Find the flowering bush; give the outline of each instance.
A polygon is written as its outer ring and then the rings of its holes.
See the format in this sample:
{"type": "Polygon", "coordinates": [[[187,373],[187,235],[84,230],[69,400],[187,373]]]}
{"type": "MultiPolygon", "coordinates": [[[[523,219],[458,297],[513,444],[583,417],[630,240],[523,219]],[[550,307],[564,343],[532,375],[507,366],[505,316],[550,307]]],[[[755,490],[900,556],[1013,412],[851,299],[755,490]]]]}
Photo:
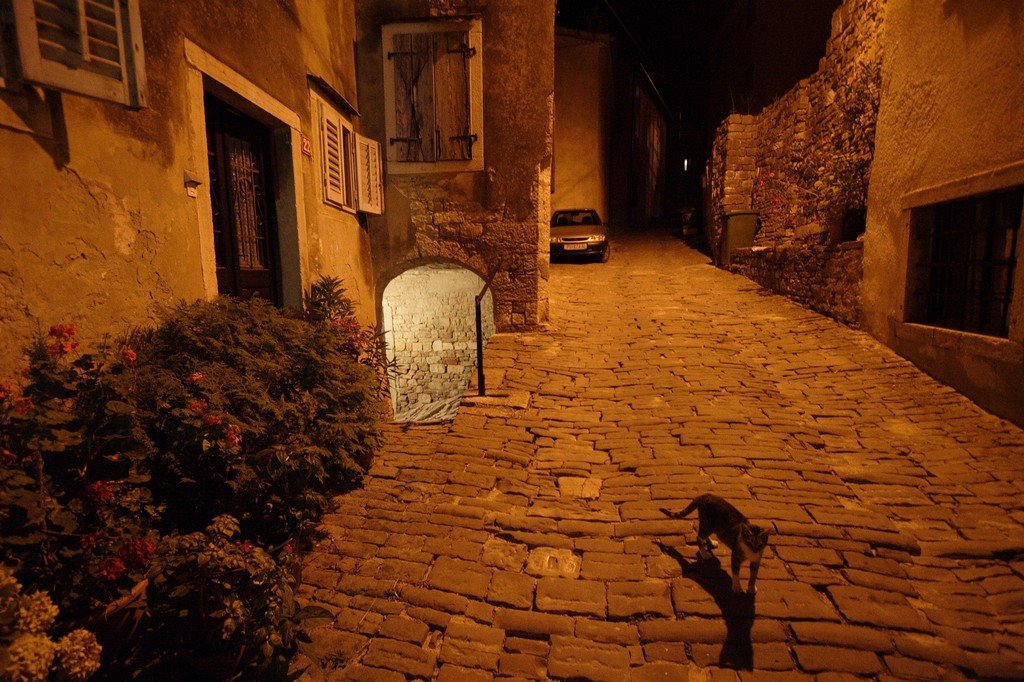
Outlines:
{"type": "Polygon", "coordinates": [[[245,671],[248,675],[261,677],[282,676],[287,672],[287,660],[295,648],[299,635],[297,627],[302,619],[319,616],[331,617],[326,610],[309,607],[300,610],[293,597],[291,576],[268,552],[247,540],[238,540],[239,526],[235,518],[225,515],[216,518],[204,531],[167,538],[161,545],[154,562],[147,596],[150,618],[143,658],[137,667],[157,676],[181,669],[182,658],[211,667],[206,673],[245,671]],[[225,671],[218,671],[218,661],[227,667],[225,671]]]}
{"type": "Polygon", "coordinates": [[[376,398],[379,384],[372,369],[359,361],[358,350],[349,349],[350,339],[334,332],[332,327],[290,318],[266,303],[223,300],[181,306],[174,315],[154,330],[132,340],[140,355],[135,367],[138,407],[145,416],[145,431],[159,453],[151,462],[154,494],[174,528],[186,532],[201,530],[217,515],[230,514],[239,520],[248,537],[277,546],[315,521],[329,502],[328,494],[356,483],[379,443],[378,425],[384,404],[376,398]]]}
{"type": "Polygon", "coordinates": [[[152,547],[154,540],[153,524],[160,514],[148,491],[145,461],[152,449],[137,423],[129,373],[107,344],[92,354],[77,354],[76,328],[69,324],[52,326],[47,337],[38,339],[29,349],[29,363],[21,390],[4,383],[0,405],[0,485],[0,545],[9,559],[17,561],[21,577],[31,585],[47,588],[65,612],[84,614],[113,598],[142,577],[149,561],[144,552],[136,552],[126,561],[125,547],[152,547]]]}
{"type": "MultiPolygon", "coordinates": [[[[81,354],[74,325],[57,325],[28,349],[28,367],[18,383],[0,383],[0,547],[27,586],[49,592],[68,624],[91,622],[108,646],[105,657],[139,667],[170,641],[199,655],[213,627],[220,632],[214,648],[238,664],[276,667],[293,648],[296,623],[305,613],[295,610],[285,570],[294,547],[305,540],[334,493],[356,484],[379,444],[379,422],[385,409],[372,357],[371,336],[355,332],[350,310],[316,322],[287,314],[259,301],[219,300],[179,306],[156,327],[81,354]],[[201,615],[202,633],[189,640],[175,619],[182,610],[201,615]]],[[[62,649],[31,638],[11,644],[11,658],[37,670],[82,651],[78,634],[62,649]]]]}
{"type": "Polygon", "coordinates": [[[47,593],[40,592],[24,595],[20,584],[15,580],[13,570],[5,565],[0,565],[0,679],[27,681],[46,680],[55,675],[62,679],[74,681],[86,680],[99,669],[101,648],[93,634],[85,629],[74,629],[56,642],[48,634],[59,612],[47,593]]]}
{"type": "Polygon", "coordinates": [[[322,276],[311,287],[304,300],[304,318],[311,323],[325,327],[329,333],[338,337],[342,351],[373,370],[377,378],[377,397],[389,403],[388,377],[395,362],[388,360],[385,340],[382,334],[371,327],[361,326],[355,318],[354,305],[345,293],[341,281],[337,278],[322,276]]]}

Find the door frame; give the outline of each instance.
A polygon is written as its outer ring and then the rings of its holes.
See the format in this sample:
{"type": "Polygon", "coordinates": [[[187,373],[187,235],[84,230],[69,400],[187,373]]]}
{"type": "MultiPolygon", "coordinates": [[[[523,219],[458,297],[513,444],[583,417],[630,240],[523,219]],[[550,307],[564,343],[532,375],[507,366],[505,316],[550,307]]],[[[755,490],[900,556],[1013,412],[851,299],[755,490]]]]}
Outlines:
{"type": "Polygon", "coordinates": [[[185,186],[198,181],[195,202],[197,217],[194,243],[206,299],[213,299],[218,295],[207,145],[206,115],[204,101],[207,94],[214,96],[270,128],[272,137],[273,197],[279,259],[280,300],[285,306],[301,307],[303,292],[309,284],[309,268],[306,244],[306,220],[302,172],[301,121],[298,114],[192,42],[184,39],[184,52],[187,69],[187,96],[190,126],[188,165],[185,170],[185,186]]]}
{"type": "MultiPolygon", "coordinates": [[[[204,101],[207,117],[207,134],[214,137],[208,140],[212,165],[215,158],[222,181],[218,184],[221,212],[220,225],[214,224],[214,233],[220,228],[225,263],[218,264],[218,289],[223,290],[220,274],[228,275],[232,281],[227,286],[233,295],[237,295],[258,275],[251,274],[239,264],[239,244],[233,198],[231,172],[228,167],[228,151],[225,146],[227,136],[238,137],[252,143],[260,166],[258,185],[263,196],[258,201],[263,204],[263,224],[261,228],[265,242],[266,271],[270,281],[270,301],[281,306],[281,261],[276,220],[275,192],[276,182],[274,177],[275,163],[271,129],[222,100],[209,91],[204,101]],[[212,118],[215,109],[220,111],[220,119],[212,118]],[[216,130],[210,131],[211,120],[216,130]],[[222,266],[226,272],[220,272],[222,266]]],[[[215,237],[215,252],[218,245],[215,237]]],[[[211,194],[214,188],[211,181],[211,194]]]]}

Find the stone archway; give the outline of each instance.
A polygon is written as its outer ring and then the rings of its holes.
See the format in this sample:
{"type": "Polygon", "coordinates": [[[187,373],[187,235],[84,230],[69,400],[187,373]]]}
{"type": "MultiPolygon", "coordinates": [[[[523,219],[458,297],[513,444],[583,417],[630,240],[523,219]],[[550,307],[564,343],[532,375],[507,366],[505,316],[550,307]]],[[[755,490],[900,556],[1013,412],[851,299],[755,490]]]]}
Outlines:
{"type": "MultiPolygon", "coordinates": [[[[391,392],[396,421],[427,421],[453,418],[457,412],[460,400],[476,370],[476,340],[474,298],[485,285],[480,275],[453,263],[435,263],[409,268],[391,280],[384,289],[382,297],[382,321],[389,358],[397,365],[391,375],[391,392]]],[[[489,290],[481,304],[484,344],[495,329],[493,299],[489,290]]]]}

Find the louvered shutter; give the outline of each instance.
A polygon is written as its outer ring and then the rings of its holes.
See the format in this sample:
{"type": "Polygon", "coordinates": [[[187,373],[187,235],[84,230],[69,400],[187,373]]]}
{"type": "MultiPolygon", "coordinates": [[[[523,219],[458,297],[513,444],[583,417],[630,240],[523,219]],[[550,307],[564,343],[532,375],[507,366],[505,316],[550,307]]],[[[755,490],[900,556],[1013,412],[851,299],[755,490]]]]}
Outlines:
{"type": "Polygon", "coordinates": [[[340,118],[336,113],[324,104],[320,102],[321,152],[323,185],[324,189],[324,198],[326,202],[342,206],[345,202],[345,177],[344,173],[342,129],[340,118]]]}
{"type": "Polygon", "coordinates": [[[376,141],[357,134],[356,139],[356,178],[358,202],[358,210],[365,212],[379,215],[383,213],[383,185],[380,146],[376,141]]]}
{"type": "Polygon", "coordinates": [[[414,34],[396,34],[393,38],[393,50],[389,57],[394,60],[394,79],[395,135],[389,142],[394,146],[396,159],[402,161],[436,161],[434,139],[434,71],[432,61],[433,46],[432,34],[418,33],[414,34]]]}
{"type": "Polygon", "coordinates": [[[438,160],[471,160],[474,138],[470,125],[470,104],[469,61],[476,53],[469,45],[468,31],[454,31],[433,34],[434,66],[434,82],[436,121],[435,139],[438,160]]]}
{"type": "Polygon", "coordinates": [[[142,39],[137,0],[13,0],[20,60],[24,79],[45,86],[138,107],[145,106],[146,93],[142,39]]]}

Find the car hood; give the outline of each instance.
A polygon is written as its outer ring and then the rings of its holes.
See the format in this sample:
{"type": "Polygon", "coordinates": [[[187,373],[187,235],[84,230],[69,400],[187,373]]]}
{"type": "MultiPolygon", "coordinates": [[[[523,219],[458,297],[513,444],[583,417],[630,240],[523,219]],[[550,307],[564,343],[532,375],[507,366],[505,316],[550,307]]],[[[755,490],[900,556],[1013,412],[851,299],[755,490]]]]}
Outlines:
{"type": "Polygon", "coordinates": [[[566,226],[551,226],[550,231],[551,237],[583,237],[595,235],[603,235],[607,236],[607,228],[603,225],[570,225],[566,226]]]}

